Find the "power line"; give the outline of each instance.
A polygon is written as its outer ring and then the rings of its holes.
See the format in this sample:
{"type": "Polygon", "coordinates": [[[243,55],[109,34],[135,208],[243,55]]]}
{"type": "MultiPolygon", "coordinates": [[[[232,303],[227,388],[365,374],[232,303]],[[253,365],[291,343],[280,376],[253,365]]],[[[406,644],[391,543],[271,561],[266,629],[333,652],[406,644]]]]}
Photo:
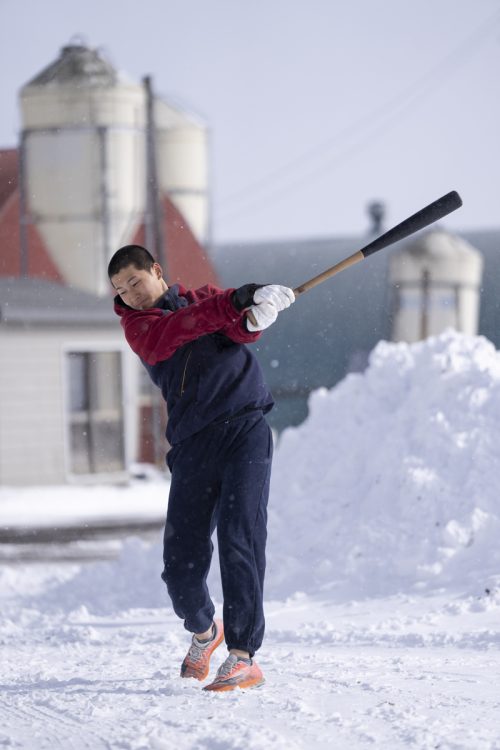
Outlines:
{"type": "Polygon", "coordinates": [[[496,31],[500,17],[500,11],[496,11],[471,34],[463,40],[437,64],[411,85],[349,126],[342,129],[333,136],[264,176],[237,191],[224,200],[220,213],[229,218],[246,213],[251,207],[287,192],[292,188],[303,183],[305,179],[323,172],[331,170],[332,166],[341,163],[373,141],[373,136],[385,131],[389,124],[408,110],[418,101],[441,86],[443,81],[473,56],[485,38],[496,31]],[[359,138],[337,155],[325,153],[352,139],[359,133],[359,138]],[[293,173],[304,164],[309,167],[304,175],[294,177],[293,173]],[[322,156],[322,163],[314,167],[310,162],[322,156]],[[231,210],[229,203],[245,204],[231,210]]]}

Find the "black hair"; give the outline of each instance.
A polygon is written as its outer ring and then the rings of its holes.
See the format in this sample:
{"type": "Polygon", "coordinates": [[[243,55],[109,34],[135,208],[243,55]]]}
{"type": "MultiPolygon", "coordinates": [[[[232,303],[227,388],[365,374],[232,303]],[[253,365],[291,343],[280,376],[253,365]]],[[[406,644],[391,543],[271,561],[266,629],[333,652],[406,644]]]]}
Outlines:
{"type": "Polygon", "coordinates": [[[150,271],[156,261],[147,249],[139,245],[125,245],[115,252],[110,261],[108,267],[108,275],[110,279],[128,265],[132,265],[139,270],[143,270],[150,271]]]}

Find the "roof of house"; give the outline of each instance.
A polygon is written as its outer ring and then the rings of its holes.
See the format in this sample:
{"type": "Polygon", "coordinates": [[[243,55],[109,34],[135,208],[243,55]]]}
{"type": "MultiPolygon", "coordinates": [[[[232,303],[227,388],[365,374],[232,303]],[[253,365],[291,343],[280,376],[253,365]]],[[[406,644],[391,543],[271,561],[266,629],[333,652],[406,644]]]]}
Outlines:
{"type": "Polygon", "coordinates": [[[56,283],[37,278],[27,278],[0,277],[0,324],[16,324],[74,326],[92,326],[97,325],[118,326],[118,319],[113,309],[112,297],[97,297],[91,294],[56,283]]]}
{"type": "MultiPolygon", "coordinates": [[[[332,386],[349,371],[359,369],[358,365],[379,340],[390,338],[394,291],[389,284],[388,263],[392,256],[415,237],[380,251],[305,293],[279,320],[279,324],[271,327],[255,347],[271,387],[282,392],[298,390],[308,391],[319,386],[332,386]]],[[[247,282],[284,284],[294,287],[329,268],[366,245],[371,237],[353,237],[227,244],[215,248],[214,261],[223,286],[238,286],[247,282]]],[[[484,262],[479,330],[500,349],[500,230],[463,232],[459,234],[482,253],[484,262]]]]}

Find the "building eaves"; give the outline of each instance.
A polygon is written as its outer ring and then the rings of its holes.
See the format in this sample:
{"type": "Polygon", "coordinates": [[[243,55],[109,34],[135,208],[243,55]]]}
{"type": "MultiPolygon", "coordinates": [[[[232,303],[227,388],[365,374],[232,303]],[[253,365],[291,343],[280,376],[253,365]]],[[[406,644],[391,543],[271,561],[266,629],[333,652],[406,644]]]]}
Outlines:
{"type": "Polygon", "coordinates": [[[101,325],[109,326],[118,323],[113,308],[112,297],[100,298],[88,293],[51,282],[35,278],[17,278],[0,278],[0,325],[6,324],[76,326],[101,325]]]}

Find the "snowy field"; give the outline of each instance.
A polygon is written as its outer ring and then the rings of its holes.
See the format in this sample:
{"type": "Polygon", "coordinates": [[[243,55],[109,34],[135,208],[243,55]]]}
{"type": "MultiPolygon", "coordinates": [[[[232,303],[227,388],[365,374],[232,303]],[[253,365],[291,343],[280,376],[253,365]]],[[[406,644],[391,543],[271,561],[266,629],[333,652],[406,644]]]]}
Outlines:
{"type": "MultiPolygon", "coordinates": [[[[388,748],[500,750],[500,355],[489,341],[450,333],[413,346],[382,343],[373,351],[367,372],[349,376],[333,390],[313,393],[307,422],[282,434],[276,454],[270,509],[265,643],[257,656],[267,681],[260,689],[219,694],[202,692],[198,683],[177,677],[190,638],[169,607],[161,579],[161,531],[150,532],[150,540],[132,538],[101,543],[101,560],[25,562],[5,557],[0,576],[0,748],[169,750],[263,750],[388,748]]],[[[164,512],[168,483],[154,479],[125,488],[0,490],[0,526],[84,524],[114,517],[123,509],[128,519],[158,520],[164,512]]],[[[220,612],[221,593],[215,564],[209,583],[220,612]]],[[[214,656],[213,672],[225,656],[222,647],[214,656]]]]}

